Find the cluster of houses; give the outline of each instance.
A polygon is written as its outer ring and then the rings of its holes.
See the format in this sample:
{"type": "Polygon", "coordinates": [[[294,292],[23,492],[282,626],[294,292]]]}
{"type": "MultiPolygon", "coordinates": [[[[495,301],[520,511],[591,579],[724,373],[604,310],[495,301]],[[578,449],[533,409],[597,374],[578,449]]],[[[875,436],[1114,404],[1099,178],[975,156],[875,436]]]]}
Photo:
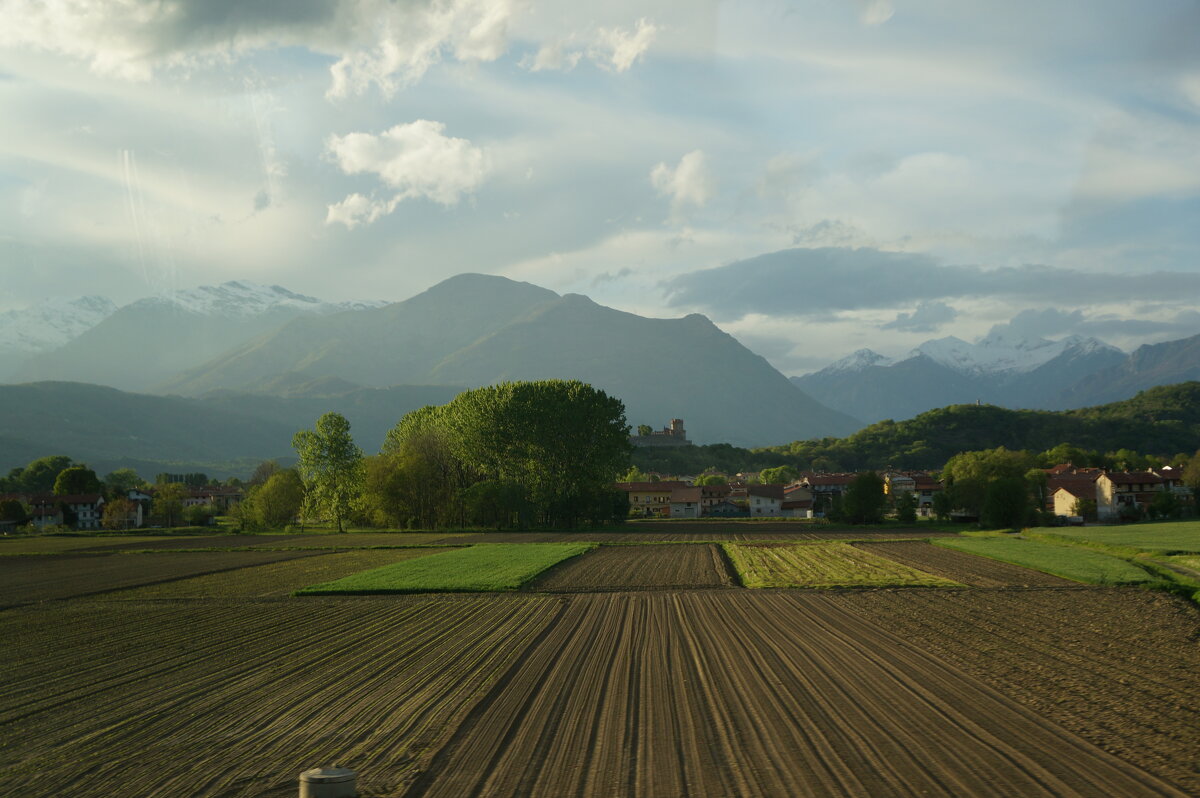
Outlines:
{"type": "MultiPolygon", "coordinates": [[[[739,478],[725,484],[695,486],[689,479],[617,483],[616,487],[627,493],[632,516],[669,518],[748,517],[810,518],[823,516],[835,498],[844,494],[858,473],[808,473],[787,485],[752,484],[739,478]]],[[[1046,510],[1060,516],[1073,517],[1089,501],[1094,503],[1096,516],[1099,521],[1115,521],[1126,506],[1143,510],[1153,502],[1157,493],[1171,490],[1182,507],[1193,503],[1192,492],[1183,484],[1180,472],[1169,467],[1143,472],[1112,472],[1096,468],[1077,468],[1068,463],[1047,469],[1046,510]]],[[[934,496],[944,489],[942,483],[928,472],[888,470],[882,473],[885,493],[890,500],[906,492],[917,497],[917,514],[921,517],[933,516],[934,496]]]]}
{"type": "MultiPolygon", "coordinates": [[[[0,495],[0,501],[14,499],[28,508],[28,524],[39,529],[64,526],[79,530],[98,530],[103,526],[105,498],[101,493],[65,495],[49,493],[12,493],[0,495]]],[[[244,492],[238,486],[212,486],[190,487],[182,503],[184,508],[196,506],[211,506],[216,513],[224,513],[233,505],[241,501],[244,492]]],[[[115,528],[124,529],[141,528],[150,522],[155,489],[152,485],[144,490],[130,490],[127,495],[130,505],[124,518],[116,521],[115,528]]]]}

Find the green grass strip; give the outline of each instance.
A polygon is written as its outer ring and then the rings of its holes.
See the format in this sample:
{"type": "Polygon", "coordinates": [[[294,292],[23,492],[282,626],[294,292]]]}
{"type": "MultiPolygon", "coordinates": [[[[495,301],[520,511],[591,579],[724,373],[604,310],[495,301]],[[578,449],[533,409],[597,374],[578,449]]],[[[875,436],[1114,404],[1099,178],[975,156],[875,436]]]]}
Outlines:
{"type": "Polygon", "coordinates": [[[722,544],[744,586],[750,588],[815,588],[916,586],[953,587],[961,584],[910,567],[843,542],[816,542],[796,545],[749,545],[734,543],[722,544]]]}
{"type": "Polygon", "coordinates": [[[1154,523],[1113,526],[1062,527],[1051,530],[1055,535],[1110,545],[1161,551],[1186,552],[1200,553],[1200,521],[1194,521],[1154,523]]]}
{"type": "Polygon", "coordinates": [[[931,541],[935,545],[982,556],[1029,568],[1083,583],[1102,585],[1119,585],[1142,584],[1155,581],[1146,571],[1130,563],[1113,556],[1088,549],[1054,545],[1012,538],[938,538],[931,541]]]}
{"type": "Polygon", "coordinates": [[[484,592],[516,590],[551,566],[595,548],[596,544],[582,543],[532,543],[528,544],[478,544],[362,572],[330,582],[310,586],[297,591],[294,595],[364,595],[429,592],[484,592]]]}

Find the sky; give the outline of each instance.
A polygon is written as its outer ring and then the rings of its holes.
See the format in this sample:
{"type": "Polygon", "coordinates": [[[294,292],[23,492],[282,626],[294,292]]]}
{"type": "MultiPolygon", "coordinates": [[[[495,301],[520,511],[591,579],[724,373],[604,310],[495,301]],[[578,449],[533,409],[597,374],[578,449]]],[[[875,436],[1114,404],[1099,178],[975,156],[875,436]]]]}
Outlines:
{"type": "Polygon", "coordinates": [[[614,2],[592,4],[545,0],[0,0],[0,311],[33,305],[53,296],[105,295],[120,303],[229,279],[279,285],[327,300],[404,299],[462,271],[499,274],[651,317],[703,313],[787,374],[803,374],[864,346],[894,357],[928,339],[954,335],[972,341],[994,330],[1028,336],[1092,335],[1124,348],[1200,333],[1200,4],[1196,0],[970,3],[893,0],[614,2]]]}

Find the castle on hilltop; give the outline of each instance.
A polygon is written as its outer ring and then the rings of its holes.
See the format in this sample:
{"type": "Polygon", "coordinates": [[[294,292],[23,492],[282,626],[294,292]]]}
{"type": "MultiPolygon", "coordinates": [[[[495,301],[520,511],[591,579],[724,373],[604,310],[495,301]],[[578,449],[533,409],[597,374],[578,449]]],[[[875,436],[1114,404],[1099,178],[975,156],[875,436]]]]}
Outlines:
{"type": "Polygon", "coordinates": [[[675,418],[670,420],[669,425],[660,430],[651,430],[646,434],[648,427],[639,428],[639,434],[630,436],[630,441],[634,446],[647,447],[680,446],[690,445],[691,442],[687,439],[683,420],[675,418]]]}

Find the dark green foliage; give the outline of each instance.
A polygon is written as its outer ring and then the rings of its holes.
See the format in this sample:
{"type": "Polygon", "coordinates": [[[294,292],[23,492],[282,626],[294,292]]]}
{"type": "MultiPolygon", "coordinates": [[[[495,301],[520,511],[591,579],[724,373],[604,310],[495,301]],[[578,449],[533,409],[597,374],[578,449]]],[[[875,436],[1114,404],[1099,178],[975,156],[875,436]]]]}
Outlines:
{"type": "Polygon", "coordinates": [[[164,472],[156,474],[155,479],[155,484],[160,485],[178,483],[193,487],[203,487],[209,484],[209,479],[207,474],[201,472],[183,473],[170,473],[164,472]]]}
{"type": "Polygon", "coordinates": [[[776,484],[787,485],[799,479],[800,474],[794,466],[785,466],[763,469],[759,475],[760,484],[776,484]]]}
{"type": "Polygon", "coordinates": [[[54,455],[35,459],[23,468],[13,468],[4,484],[7,491],[36,493],[52,491],[55,482],[61,472],[75,464],[72,459],[64,455],[54,455]]]}
{"type": "Polygon", "coordinates": [[[582,521],[607,522],[612,515],[611,483],[629,469],[629,430],[621,401],[578,381],[551,380],[539,382],[507,383],[466,391],[445,406],[424,408],[406,415],[388,436],[383,454],[430,475],[424,486],[412,487],[413,498],[425,509],[419,514],[446,523],[464,523],[471,486],[483,482],[520,486],[532,511],[530,522],[540,525],[574,527],[582,521]],[[458,511],[447,513],[448,502],[456,506],[458,511]],[[448,491],[450,495],[434,496],[434,491],[448,491]]]}
{"type": "Polygon", "coordinates": [[[948,521],[954,508],[953,503],[953,499],[947,491],[944,490],[933,493],[931,504],[931,509],[937,521],[948,521]]]}
{"type": "Polygon", "coordinates": [[[94,471],[83,465],[76,465],[65,469],[56,477],[53,487],[54,495],[72,495],[98,493],[101,489],[101,484],[94,471]]]}
{"type": "Polygon", "coordinates": [[[917,519],[917,513],[916,515],[918,501],[916,495],[909,491],[904,491],[896,498],[896,515],[897,519],[900,523],[909,524],[915,523],[917,519]]]}
{"type": "Polygon", "coordinates": [[[842,500],[840,510],[840,520],[850,523],[861,524],[881,523],[886,502],[883,479],[872,470],[860,474],[850,483],[842,500]]]}
{"type": "Polygon", "coordinates": [[[4,522],[19,525],[25,523],[27,519],[27,512],[25,507],[18,501],[14,499],[5,499],[0,501],[0,522],[4,522]]]}
{"type": "Polygon", "coordinates": [[[1147,509],[1148,515],[1153,519],[1173,519],[1179,517],[1182,509],[1174,493],[1169,490],[1157,492],[1147,509]]]}
{"type": "Polygon", "coordinates": [[[121,468],[113,471],[104,477],[104,483],[109,492],[114,496],[125,496],[131,490],[141,487],[145,483],[134,469],[126,468],[121,468]]]}
{"type": "Polygon", "coordinates": [[[527,497],[524,487],[516,483],[493,480],[485,480],[470,486],[462,492],[461,498],[467,523],[472,526],[488,527],[497,529],[520,528],[528,525],[528,520],[532,514],[533,506],[527,497]]]}
{"type": "Polygon", "coordinates": [[[1021,529],[1029,522],[1032,510],[1029,497],[1029,485],[1023,477],[1001,476],[991,480],[987,483],[979,520],[984,528],[995,529],[1021,529]]]}

